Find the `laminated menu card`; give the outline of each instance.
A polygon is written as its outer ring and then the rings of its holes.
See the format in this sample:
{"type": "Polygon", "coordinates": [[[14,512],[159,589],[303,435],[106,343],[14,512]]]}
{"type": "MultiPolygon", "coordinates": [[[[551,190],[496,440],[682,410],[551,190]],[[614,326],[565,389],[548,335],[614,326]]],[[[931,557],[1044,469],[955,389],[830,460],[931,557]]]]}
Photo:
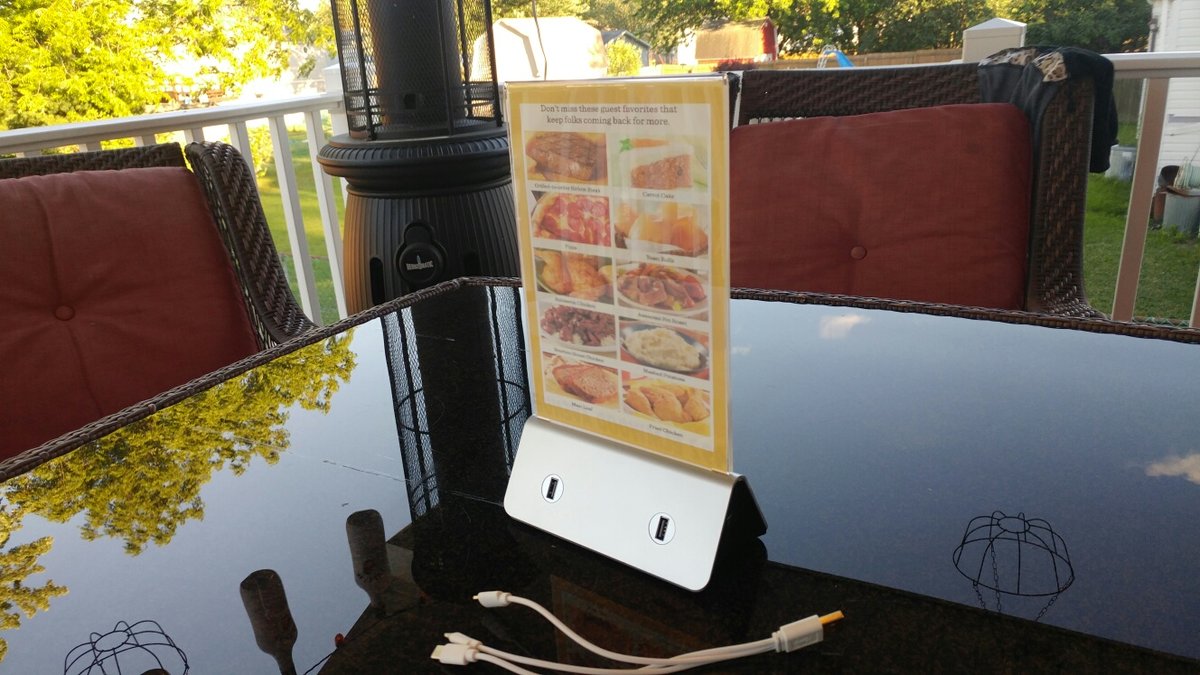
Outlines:
{"type": "Polygon", "coordinates": [[[729,471],[728,360],[728,87],[723,76],[688,78],[509,83],[507,100],[534,412],[540,417],[705,468],[729,471]]]}

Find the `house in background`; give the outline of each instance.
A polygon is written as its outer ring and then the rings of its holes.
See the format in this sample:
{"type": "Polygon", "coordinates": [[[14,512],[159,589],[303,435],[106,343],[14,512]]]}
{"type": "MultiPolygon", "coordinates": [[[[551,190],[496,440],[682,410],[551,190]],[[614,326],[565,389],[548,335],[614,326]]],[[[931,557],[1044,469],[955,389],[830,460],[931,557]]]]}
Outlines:
{"type": "Polygon", "coordinates": [[[778,58],[778,37],[776,27],[770,18],[741,21],[710,22],[694,32],[675,51],[675,63],[691,65],[714,65],[724,62],[754,62],[773,61],[778,58]]]}
{"type": "MultiPolygon", "coordinates": [[[[1166,109],[1166,117],[1158,166],[1171,165],[1182,166],[1190,162],[1200,164],[1200,78],[1173,78],[1170,84],[1166,109]]],[[[1152,0],[1150,51],[1200,51],[1200,0],[1152,0]]]]}
{"type": "MultiPolygon", "coordinates": [[[[494,21],[493,28],[497,81],[502,82],[528,80],[553,80],[598,78],[606,75],[607,63],[602,36],[599,30],[576,17],[540,17],[536,21],[532,18],[511,18],[494,21]]],[[[481,36],[473,45],[473,67],[478,73],[487,61],[485,41],[481,36]]]]}
{"type": "Polygon", "coordinates": [[[624,42],[636,48],[640,55],[640,62],[642,67],[646,67],[650,65],[652,49],[650,44],[634,35],[628,31],[623,29],[609,30],[601,31],[603,42],[606,46],[614,42],[624,42]]]}

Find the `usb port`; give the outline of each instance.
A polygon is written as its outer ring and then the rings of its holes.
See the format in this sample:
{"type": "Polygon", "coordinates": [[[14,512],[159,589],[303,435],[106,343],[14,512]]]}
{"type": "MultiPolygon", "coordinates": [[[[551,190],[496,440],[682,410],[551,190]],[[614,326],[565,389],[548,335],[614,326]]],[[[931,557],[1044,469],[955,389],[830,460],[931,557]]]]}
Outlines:
{"type": "Polygon", "coordinates": [[[549,500],[553,500],[557,491],[558,486],[559,482],[558,478],[553,478],[553,476],[550,480],[546,491],[545,498],[549,500]]]}
{"type": "Polygon", "coordinates": [[[660,516],[656,528],[654,538],[659,541],[664,541],[666,536],[669,520],[666,516],[660,516]]]}

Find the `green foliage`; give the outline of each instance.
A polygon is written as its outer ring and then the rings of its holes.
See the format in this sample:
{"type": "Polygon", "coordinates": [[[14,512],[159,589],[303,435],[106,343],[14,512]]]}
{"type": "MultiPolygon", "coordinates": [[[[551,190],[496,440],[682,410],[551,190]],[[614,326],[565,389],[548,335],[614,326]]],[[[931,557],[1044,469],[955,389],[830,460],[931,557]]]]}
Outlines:
{"type": "MultiPolygon", "coordinates": [[[[91,540],[104,536],[122,539],[129,555],[138,555],[149,542],[165,546],[185,521],[203,518],[204,505],[199,492],[216,472],[227,468],[240,475],[256,457],[275,464],[290,442],[284,426],[292,406],[328,412],[331,397],[350,376],[356,364],[350,348],[352,331],[285,356],[210,389],[4,484],[0,504],[0,630],[19,629],[22,612],[26,617],[48,610],[51,599],[69,592],[49,579],[40,585],[28,583],[28,578],[46,571],[37,561],[53,547],[53,538],[45,537],[4,550],[13,533],[21,529],[23,516],[31,513],[62,524],[83,513],[82,537],[91,540]]],[[[7,652],[7,642],[0,638],[0,662],[7,652]]]]}
{"type": "Polygon", "coordinates": [[[993,17],[984,0],[907,0],[896,4],[887,24],[876,35],[873,50],[886,52],[953,48],[962,47],[962,30],[993,17]]]}
{"type": "MultiPolygon", "coordinates": [[[[44,568],[37,561],[53,547],[52,537],[44,537],[4,550],[12,534],[20,529],[24,511],[21,507],[14,507],[10,504],[0,504],[0,630],[11,630],[19,627],[22,612],[27,619],[39,611],[47,611],[51,599],[68,593],[67,589],[49,580],[40,585],[27,583],[29,577],[44,572],[44,568]]],[[[7,642],[0,637],[0,662],[7,654],[7,642]]]]}
{"type": "Polygon", "coordinates": [[[1143,51],[1147,47],[1151,6],[1144,0],[1023,0],[1016,3],[1014,18],[1028,23],[1026,43],[1084,47],[1100,53],[1143,51]]]}
{"type": "Polygon", "coordinates": [[[137,556],[149,542],[165,546],[185,521],[203,518],[204,505],[199,493],[215,472],[227,468],[240,475],[256,457],[273,464],[290,442],[285,426],[291,406],[327,412],[331,398],[355,367],[354,355],[349,349],[349,333],[292,353],[190,398],[7,483],[3,496],[18,509],[57,522],[65,523],[83,513],[81,535],[88,540],[104,537],[123,539],[127,553],[137,556]]]}
{"type": "Polygon", "coordinates": [[[331,28],[314,13],[300,10],[295,0],[240,0],[234,4],[218,0],[6,0],[0,3],[0,130],[142,114],[165,102],[165,63],[203,58],[208,76],[218,88],[231,91],[252,78],[280,73],[287,64],[290,44],[332,43],[331,28]]]}
{"type": "Polygon", "coordinates": [[[258,126],[248,127],[247,131],[250,142],[250,152],[256,176],[261,179],[266,176],[270,168],[274,166],[274,150],[269,127],[262,125],[258,126]]]}
{"type": "Polygon", "coordinates": [[[611,76],[623,76],[638,75],[641,65],[641,52],[636,46],[623,41],[617,40],[608,44],[606,48],[606,53],[608,61],[607,74],[611,76]]]}
{"type": "MultiPolygon", "coordinates": [[[[1169,229],[1152,229],[1147,234],[1144,257],[1135,304],[1135,315],[1186,322],[1190,316],[1197,272],[1200,267],[1200,243],[1196,239],[1182,236],[1169,229]]],[[[1085,287],[1091,305],[1106,313],[1111,311],[1115,293],[1116,277],[1124,235],[1130,184],[1092,174],[1089,178],[1083,262],[1085,287]]]]}
{"type": "Polygon", "coordinates": [[[132,8],[127,0],[15,0],[0,5],[0,129],[43,125],[139,114],[158,101],[160,95],[154,83],[160,79],[160,70],[150,58],[156,48],[154,35],[142,29],[137,21],[126,20],[132,8]]]}
{"type": "MultiPolygon", "coordinates": [[[[588,0],[542,0],[537,3],[537,17],[573,16],[578,17],[584,15],[588,7],[588,0]]],[[[499,0],[492,3],[492,14],[494,20],[504,18],[524,18],[533,16],[530,0],[499,0]]]]}
{"type": "Polygon", "coordinates": [[[651,43],[656,51],[668,52],[682,41],[690,31],[700,27],[706,22],[727,19],[735,21],[767,17],[774,19],[785,16],[796,17],[803,11],[804,4],[820,0],[729,0],[644,0],[633,15],[644,28],[641,32],[631,31],[651,43]]]}
{"type": "Polygon", "coordinates": [[[626,28],[652,43],[657,50],[667,51],[682,40],[686,33],[714,20],[738,20],[771,17],[779,32],[781,50],[790,53],[814,52],[829,44],[849,53],[861,53],[961,47],[962,30],[996,16],[1022,21],[1029,24],[1027,44],[1079,45],[1100,52],[1131,51],[1145,48],[1150,8],[1144,0],[684,0],[604,0],[593,16],[604,24],[629,19],[628,8],[633,7],[631,25],[610,25],[605,27],[626,28]]]}

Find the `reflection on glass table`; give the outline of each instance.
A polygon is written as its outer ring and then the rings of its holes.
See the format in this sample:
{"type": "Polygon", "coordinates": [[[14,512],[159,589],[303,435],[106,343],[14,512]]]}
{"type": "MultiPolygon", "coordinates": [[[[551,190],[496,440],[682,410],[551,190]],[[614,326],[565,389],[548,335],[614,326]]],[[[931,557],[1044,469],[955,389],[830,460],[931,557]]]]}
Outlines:
{"type": "Polygon", "coordinates": [[[165,635],[186,661],[155,651],[163,666],[123,661],[141,650],[111,651],[129,671],[274,672],[292,662],[299,673],[440,672],[428,655],[445,632],[460,631],[511,651],[592,665],[593,660],[539,619],[511,609],[485,610],[469,600],[476,592],[503,588],[548,606],[591,639],[609,648],[661,656],[755,639],[798,617],[840,609],[847,614],[818,646],[792,654],[753,657],[719,672],[998,670],[1052,664],[1059,669],[1196,672],[1200,582],[1192,565],[1200,554],[1200,471],[1194,470],[1200,421],[1184,404],[1200,371],[1200,347],[1176,342],[855,306],[736,300],[731,319],[734,467],[748,478],[770,528],[759,540],[730,533],[709,589],[691,594],[510,520],[500,505],[529,404],[516,290],[463,284],[422,295],[413,305],[331,330],[309,346],[267,356],[244,372],[0,485],[0,561],[4,672],[58,672],[71,654],[77,669],[124,635],[165,635]],[[254,621],[242,587],[265,588],[281,588],[291,622],[254,621]]]}

